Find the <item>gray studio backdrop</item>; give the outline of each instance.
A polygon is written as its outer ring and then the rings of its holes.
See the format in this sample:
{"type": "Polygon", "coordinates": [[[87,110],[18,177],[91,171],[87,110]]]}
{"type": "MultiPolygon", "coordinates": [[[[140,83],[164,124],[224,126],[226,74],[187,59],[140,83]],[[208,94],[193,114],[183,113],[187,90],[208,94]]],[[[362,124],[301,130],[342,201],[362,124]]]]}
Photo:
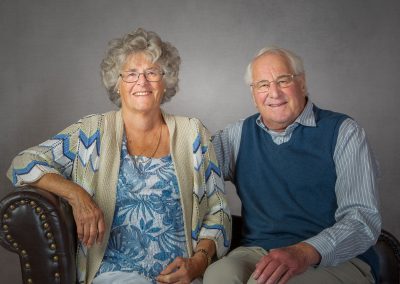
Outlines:
{"type": "MultiPolygon", "coordinates": [[[[83,116],[92,113],[99,113],[114,109],[100,83],[99,66],[109,40],[138,27],[153,30],[178,47],[183,61],[180,79],[180,92],[164,107],[167,111],[178,114],[199,117],[212,133],[229,123],[253,114],[255,110],[250,98],[249,88],[244,84],[243,76],[246,65],[253,55],[266,44],[275,44],[294,50],[304,58],[310,96],[318,106],[349,114],[365,128],[381,169],[380,195],[384,227],[400,238],[400,218],[399,132],[400,31],[400,1],[370,1],[372,0],[258,1],[171,1],[163,0],[141,1],[112,1],[98,0],[76,1],[44,1],[0,0],[0,150],[0,198],[13,189],[5,175],[12,157],[25,148],[40,143],[83,116]]],[[[3,283],[21,283],[20,270],[17,257],[0,247],[0,273],[3,283]]],[[[234,213],[240,213],[240,205],[232,186],[227,185],[228,197],[234,213]]]]}

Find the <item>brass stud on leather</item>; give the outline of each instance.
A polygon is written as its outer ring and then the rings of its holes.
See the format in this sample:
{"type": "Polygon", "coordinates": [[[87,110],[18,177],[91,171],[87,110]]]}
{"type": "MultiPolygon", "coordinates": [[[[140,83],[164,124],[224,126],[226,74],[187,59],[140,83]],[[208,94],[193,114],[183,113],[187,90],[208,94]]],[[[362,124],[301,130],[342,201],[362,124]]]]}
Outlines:
{"type": "Polygon", "coordinates": [[[15,205],[10,205],[9,209],[10,208],[12,210],[14,210],[16,208],[15,205]]]}
{"type": "Polygon", "coordinates": [[[56,248],[56,246],[53,242],[50,246],[50,249],[55,250],[56,248]]]}
{"type": "Polygon", "coordinates": [[[4,214],[3,217],[5,219],[9,218],[9,215],[8,214],[4,214]]]}
{"type": "Polygon", "coordinates": [[[30,205],[32,206],[36,206],[36,202],[34,201],[30,201],[30,205]]]}
{"type": "Polygon", "coordinates": [[[6,239],[9,240],[13,239],[12,238],[12,237],[9,233],[7,236],[6,234],[6,239]]]}
{"type": "Polygon", "coordinates": [[[30,268],[30,264],[28,263],[26,263],[25,266],[26,269],[29,269],[30,268]]]}
{"type": "Polygon", "coordinates": [[[11,245],[15,248],[17,248],[18,247],[18,243],[15,242],[11,245]]]}
{"type": "Polygon", "coordinates": [[[56,262],[58,262],[58,258],[59,259],[57,255],[54,255],[53,257],[53,261],[56,262]]]}
{"type": "Polygon", "coordinates": [[[60,273],[57,272],[53,275],[57,278],[59,278],[60,277],[60,273]]]}
{"type": "Polygon", "coordinates": [[[20,203],[21,205],[25,205],[26,201],[25,200],[21,200],[20,203]]]}
{"type": "Polygon", "coordinates": [[[46,235],[47,238],[50,239],[53,237],[52,233],[50,232],[49,231],[46,235]]]}
{"type": "Polygon", "coordinates": [[[43,226],[46,230],[47,229],[49,228],[49,224],[48,223],[44,223],[43,226]]]}
{"type": "Polygon", "coordinates": [[[6,232],[8,229],[8,225],[4,224],[3,227],[3,228],[6,232]]]}
{"type": "Polygon", "coordinates": [[[27,283],[31,283],[29,284],[33,283],[32,279],[30,278],[29,278],[27,279],[27,283]]]}
{"type": "Polygon", "coordinates": [[[45,220],[46,219],[46,215],[44,214],[43,214],[40,216],[41,220],[45,220]]]}
{"type": "Polygon", "coordinates": [[[42,210],[42,208],[40,207],[38,207],[34,210],[38,213],[40,213],[42,210]]]}
{"type": "Polygon", "coordinates": [[[21,253],[23,256],[26,256],[27,254],[26,250],[22,250],[21,253]]]}

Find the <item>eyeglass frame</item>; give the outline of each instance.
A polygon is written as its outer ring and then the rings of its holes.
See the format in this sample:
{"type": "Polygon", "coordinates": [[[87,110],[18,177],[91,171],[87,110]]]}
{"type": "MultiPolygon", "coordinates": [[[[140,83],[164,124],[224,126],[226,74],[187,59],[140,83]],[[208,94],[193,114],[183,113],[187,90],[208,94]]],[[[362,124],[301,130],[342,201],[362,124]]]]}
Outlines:
{"type": "Polygon", "coordinates": [[[290,82],[291,84],[294,80],[294,78],[301,75],[301,73],[299,74],[283,74],[277,77],[277,79],[271,81],[267,80],[261,80],[257,82],[249,84],[257,93],[269,93],[270,89],[270,85],[271,83],[275,83],[277,87],[282,88],[286,88],[290,86],[290,82]],[[280,83],[278,82],[279,78],[288,76],[290,79],[289,85],[288,85],[284,87],[280,86],[280,83]],[[259,91],[257,90],[255,85],[261,82],[267,82],[268,84],[267,90],[265,91],[259,91]]]}
{"type": "MultiPolygon", "coordinates": [[[[139,79],[141,74],[142,75],[143,75],[145,79],[149,82],[160,82],[165,74],[165,72],[161,70],[155,69],[149,68],[151,69],[144,70],[144,72],[137,72],[137,77],[135,81],[126,81],[124,78],[122,73],[118,74],[120,75],[118,76],[122,78],[120,79],[126,83],[136,83],[139,79]],[[145,73],[149,71],[158,72],[159,75],[161,75],[160,79],[155,81],[156,80],[149,80],[147,77],[147,73],[145,73]]],[[[131,70],[127,70],[125,71],[120,71],[123,72],[127,72],[134,73],[136,72],[131,70]]]]}

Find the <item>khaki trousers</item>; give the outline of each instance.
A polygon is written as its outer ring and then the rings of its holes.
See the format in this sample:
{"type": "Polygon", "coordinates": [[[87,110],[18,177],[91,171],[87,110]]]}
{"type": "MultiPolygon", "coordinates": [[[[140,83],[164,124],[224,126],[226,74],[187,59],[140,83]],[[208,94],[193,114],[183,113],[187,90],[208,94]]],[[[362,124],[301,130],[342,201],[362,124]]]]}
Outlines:
{"type": "MultiPolygon", "coordinates": [[[[262,256],[269,253],[260,247],[238,247],[226,256],[209,266],[206,271],[203,280],[203,284],[243,284],[241,283],[253,284],[257,283],[251,276],[255,269],[255,266],[262,256]]],[[[337,266],[325,267],[310,267],[307,271],[300,275],[294,277],[289,280],[288,284],[320,284],[357,283],[375,283],[370,267],[368,264],[359,259],[355,258],[337,266]]]]}

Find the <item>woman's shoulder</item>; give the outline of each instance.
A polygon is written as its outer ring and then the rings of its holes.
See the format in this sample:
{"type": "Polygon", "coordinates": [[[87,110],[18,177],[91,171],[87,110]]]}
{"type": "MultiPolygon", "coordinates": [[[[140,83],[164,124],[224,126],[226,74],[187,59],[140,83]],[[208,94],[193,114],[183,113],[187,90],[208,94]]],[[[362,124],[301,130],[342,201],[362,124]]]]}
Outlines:
{"type": "Polygon", "coordinates": [[[89,124],[95,123],[99,124],[101,121],[109,119],[115,119],[118,115],[119,111],[110,111],[108,112],[102,113],[98,113],[90,114],[85,116],[79,120],[80,123],[89,124]]]}
{"type": "Polygon", "coordinates": [[[186,116],[168,114],[164,113],[164,118],[167,122],[167,124],[172,121],[176,124],[176,128],[189,128],[193,131],[198,132],[208,132],[207,128],[199,118],[186,116]]]}
{"type": "Polygon", "coordinates": [[[87,135],[92,135],[96,133],[101,134],[104,130],[106,122],[111,123],[115,122],[118,116],[119,111],[108,111],[110,112],[100,113],[96,113],[87,115],[78,120],[78,122],[68,128],[69,129],[75,129],[75,131],[83,132],[87,135]]]}

